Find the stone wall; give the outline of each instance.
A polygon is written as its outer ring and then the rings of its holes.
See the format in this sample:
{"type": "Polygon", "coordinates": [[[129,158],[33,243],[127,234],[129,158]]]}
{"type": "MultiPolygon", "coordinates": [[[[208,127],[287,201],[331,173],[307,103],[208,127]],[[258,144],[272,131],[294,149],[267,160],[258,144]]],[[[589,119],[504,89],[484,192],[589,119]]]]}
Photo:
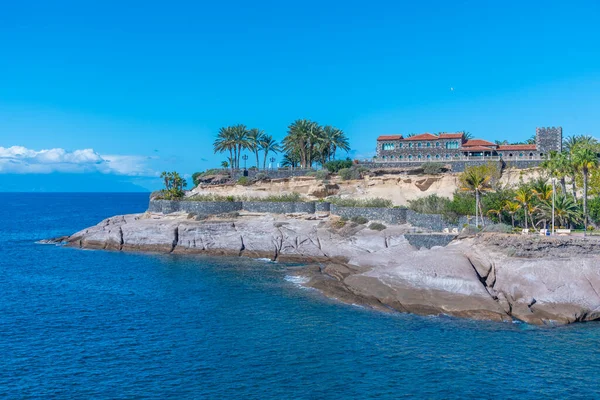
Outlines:
{"type": "Polygon", "coordinates": [[[562,139],[563,135],[562,131],[562,127],[549,127],[541,128],[537,127],[536,130],[536,144],[538,149],[541,153],[548,154],[552,151],[556,151],[558,152],[562,151],[562,139]]]}
{"type": "Polygon", "coordinates": [[[154,200],[153,200],[150,200],[148,211],[158,213],[168,214],[175,212],[181,212],[192,213],[200,215],[213,215],[236,211],[240,211],[242,208],[242,202],[209,202],[187,201],[154,200]]]}
{"type": "Polygon", "coordinates": [[[386,208],[352,207],[341,207],[331,203],[330,210],[332,214],[350,219],[354,217],[363,217],[369,220],[382,221],[392,224],[402,224],[406,223],[406,213],[407,209],[403,208],[386,208]]]}
{"type": "Polygon", "coordinates": [[[455,239],[457,235],[453,234],[405,234],[404,236],[411,245],[418,249],[424,248],[431,249],[432,247],[439,246],[444,247],[448,245],[451,241],[455,239]]]}
{"type": "MultiPolygon", "coordinates": [[[[251,180],[258,174],[265,174],[271,179],[286,178],[298,176],[305,176],[310,173],[313,173],[317,170],[309,169],[285,169],[274,169],[260,170],[252,169],[248,170],[248,176],[251,180]]],[[[236,181],[241,177],[244,176],[243,170],[237,170],[233,172],[233,180],[236,181]]]]}
{"type": "MultiPolygon", "coordinates": [[[[465,224],[474,223],[474,219],[469,220],[465,217],[459,217],[457,224],[447,221],[439,214],[421,214],[405,208],[342,207],[326,202],[215,202],[150,200],[148,212],[167,214],[177,212],[183,212],[201,215],[213,215],[244,210],[249,212],[283,214],[294,213],[304,213],[313,214],[318,211],[325,212],[331,212],[331,214],[350,219],[354,217],[363,217],[371,221],[381,221],[394,225],[398,225],[407,223],[415,227],[428,231],[442,232],[446,228],[450,230],[454,228],[462,229],[465,224]]],[[[488,225],[489,220],[485,219],[488,225]]]]}
{"type": "Polygon", "coordinates": [[[315,202],[262,202],[242,202],[242,209],[249,212],[270,213],[280,214],[293,213],[304,213],[315,214],[315,202]]]}

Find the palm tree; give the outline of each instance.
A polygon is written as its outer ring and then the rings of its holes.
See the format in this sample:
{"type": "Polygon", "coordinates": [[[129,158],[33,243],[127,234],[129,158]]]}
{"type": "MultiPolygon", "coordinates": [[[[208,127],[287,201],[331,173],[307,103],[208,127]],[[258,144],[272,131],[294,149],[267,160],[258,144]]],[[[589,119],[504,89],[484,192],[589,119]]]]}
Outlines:
{"type": "Polygon", "coordinates": [[[227,161],[222,161],[221,163],[221,167],[225,169],[227,169],[229,166],[229,162],[227,161]]]}
{"type": "Polygon", "coordinates": [[[548,184],[547,180],[543,178],[537,178],[532,184],[531,190],[534,196],[535,196],[541,201],[546,201],[551,199],[553,191],[552,186],[548,184]]]}
{"type": "MultiPolygon", "coordinates": [[[[560,227],[568,227],[570,223],[576,223],[581,221],[581,211],[577,203],[569,196],[559,196],[555,198],[554,205],[554,214],[558,221],[560,227]]],[[[539,208],[539,212],[545,219],[552,219],[552,201],[543,201],[539,208]]]]}
{"type": "Polygon", "coordinates": [[[323,128],[323,131],[326,139],[328,155],[328,160],[335,159],[336,153],[338,149],[348,152],[350,149],[349,141],[344,132],[340,129],[328,125],[323,128]]]}
{"type": "Polygon", "coordinates": [[[583,218],[585,231],[587,232],[588,217],[587,212],[588,183],[589,171],[598,167],[598,154],[589,147],[589,145],[583,145],[575,148],[573,155],[573,164],[577,170],[581,171],[583,175],[583,218]]]}
{"type": "Polygon", "coordinates": [[[263,169],[266,169],[266,165],[267,159],[269,153],[277,153],[281,151],[279,144],[275,141],[271,135],[264,134],[261,138],[260,143],[259,141],[260,148],[264,153],[263,165],[263,169]]]}
{"type": "Polygon", "coordinates": [[[473,138],[473,136],[470,132],[462,130],[464,131],[460,132],[462,133],[465,140],[469,140],[473,138]]]}
{"type": "Polygon", "coordinates": [[[511,217],[512,225],[514,229],[515,226],[514,214],[520,209],[520,204],[516,202],[511,201],[507,201],[505,204],[504,208],[508,213],[511,217]]]}
{"type": "Polygon", "coordinates": [[[235,168],[235,161],[237,158],[237,150],[234,133],[232,127],[221,127],[216,139],[213,144],[214,152],[217,153],[229,152],[229,158],[230,162],[232,168],[235,168]]]}
{"type": "Polygon", "coordinates": [[[301,160],[299,154],[294,152],[286,152],[283,157],[281,165],[284,167],[290,167],[295,168],[299,166],[301,162],[301,160]]]}
{"type": "Polygon", "coordinates": [[[467,167],[460,177],[461,186],[461,190],[474,192],[476,197],[476,225],[478,224],[477,217],[477,211],[482,217],[482,223],[484,226],[483,215],[480,199],[480,193],[491,189],[490,184],[491,176],[486,165],[482,166],[467,167]]]}
{"type": "Polygon", "coordinates": [[[234,144],[236,149],[235,160],[235,168],[239,169],[240,165],[240,161],[241,153],[243,149],[247,149],[249,147],[248,132],[246,126],[242,124],[239,124],[231,127],[232,133],[234,140],[234,144]]]}
{"type": "Polygon", "coordinates": [[[303,119],[294,121],[288,128],[288,133],[282,142],[284,150],[289,153],[296,152],[300,157],[300,166],[303,168],[309,168],[312,164],[312,159],[315,147],[317,143],[322,137],[322,128],[315,122],[303,119]]]}
{"type": "Polygon", "coordinates": [[[498,208],[500,209],[489,209],[487,212],[488,215],[496,215],[499,223],[502,223],[502,216],[503,208],[498,208]]]}
{"type": "Polygon", "coordinates": [[[551,151],[549,158],[542,162],[541,166],[548,171],[551,176],[559,179],[563,196],[567,196],[566,181],[565,177],[570,173],[571,167],[568,154],[565,152],[561,152],[551,151]]]}
{"type": "Polygon", "coordinates": [[[254,152],[256,159],[256,168],[259,169],[259,151],[262,149],[260,144],[262,139],[265,134],[263,130],[260,130],[256,128],[253,128],[248,131],[247,136],[247,147],[250,151],[254,152]]]}
{"type": "Polygon", "coordinates": [[[515,195],[515,199],[519,204],[521,209],[523,209],[525,217],[525,229],[528,229],[528,212],[530,209],[530,204],[533,198],[533,193],[528,187],[522,186],[516,190],[515,195]]]}

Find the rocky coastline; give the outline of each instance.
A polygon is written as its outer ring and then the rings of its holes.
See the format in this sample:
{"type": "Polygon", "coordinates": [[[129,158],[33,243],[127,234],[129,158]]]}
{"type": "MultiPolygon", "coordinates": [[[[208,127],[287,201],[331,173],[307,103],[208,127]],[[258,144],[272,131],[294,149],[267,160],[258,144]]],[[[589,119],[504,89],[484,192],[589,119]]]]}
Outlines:
{"type": "Polygon", "coordinates": [[[305,263],[307,267],[296,272],[306,277],[307,285],[341,301],[368,306],[379,310],[405,312],[423,315],[446,315],[483,320],[504,321],[516,320],[538,325],[559,325],[600,319],[600,243],[594,238],[548,237],[487,234],[458,238],[445,246],[429,246],[416,242],[410,225],[389,226],[380,231],[370,229],[365,225],[342,221],[326,213],[310,215],[240,214],[221,215],[199,220],[195,216],[181,213],[167,215],[145,213],[112,217],[68,237],[57,238],[46,242],[88,249],[239,256],[305,263]]]}

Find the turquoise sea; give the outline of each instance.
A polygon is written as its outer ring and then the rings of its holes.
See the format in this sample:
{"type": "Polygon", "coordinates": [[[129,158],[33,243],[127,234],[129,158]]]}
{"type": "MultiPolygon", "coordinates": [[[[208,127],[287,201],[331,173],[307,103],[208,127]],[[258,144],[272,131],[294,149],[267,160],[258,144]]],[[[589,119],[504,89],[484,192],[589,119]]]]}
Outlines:
{"type": "Polygon", "coordinates": [[[111,215],[144,211],[149,197],[145,194],[0,194],[0,398],[79,399],[151,398],[156,399],[382,399],[410,398],[451,399],[489,398],[524,399],[600,398],[600,323],[590,323],[550,329],[518,324],[469,321],[451,318],[379,313],[327,299],[316,291],[303,289],[289,277],[292,266],[249,259],[140,254],[81,250],[34,243],[40,239],[73,233],[111,215]]]}

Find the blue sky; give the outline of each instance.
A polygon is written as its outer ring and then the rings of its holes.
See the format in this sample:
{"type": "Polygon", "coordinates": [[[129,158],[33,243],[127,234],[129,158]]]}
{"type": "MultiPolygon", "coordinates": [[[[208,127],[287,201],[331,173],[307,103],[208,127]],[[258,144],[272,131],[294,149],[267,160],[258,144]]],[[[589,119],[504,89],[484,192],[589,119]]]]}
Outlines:
{"type": "MultiPolygon", "coordinates": [[[[305,117],[343,129],[351,139],[352,156],[372,157],[378,134],[467,130],[479,138],[516,140],[532,136],[536,126],[563,126],[566,135],[586,133],[600,137],[600,31],[597,27],[600,3],[595,1],[551,1],[509,2],[453,1],[404,2],[362,1],[244,2],[58,1],[4,2],[0,18],[0,190],[38,190],[39,173],[60,178],[61,174],[103,175],[97,190],[121,190],[123,181],[151,189],[160,185],[155,173],[168,169],[190,174],[216,165],[226,157],[212,154],[211,144],[219,127],[239,123],[260,128],[280,139],[290,122],[305,117]],[[16,174],[21,186],[2,185],[8,180],[14,183],[16,174]]],[[[42,190],[52,190],[51,181],[42,190]]]]}

